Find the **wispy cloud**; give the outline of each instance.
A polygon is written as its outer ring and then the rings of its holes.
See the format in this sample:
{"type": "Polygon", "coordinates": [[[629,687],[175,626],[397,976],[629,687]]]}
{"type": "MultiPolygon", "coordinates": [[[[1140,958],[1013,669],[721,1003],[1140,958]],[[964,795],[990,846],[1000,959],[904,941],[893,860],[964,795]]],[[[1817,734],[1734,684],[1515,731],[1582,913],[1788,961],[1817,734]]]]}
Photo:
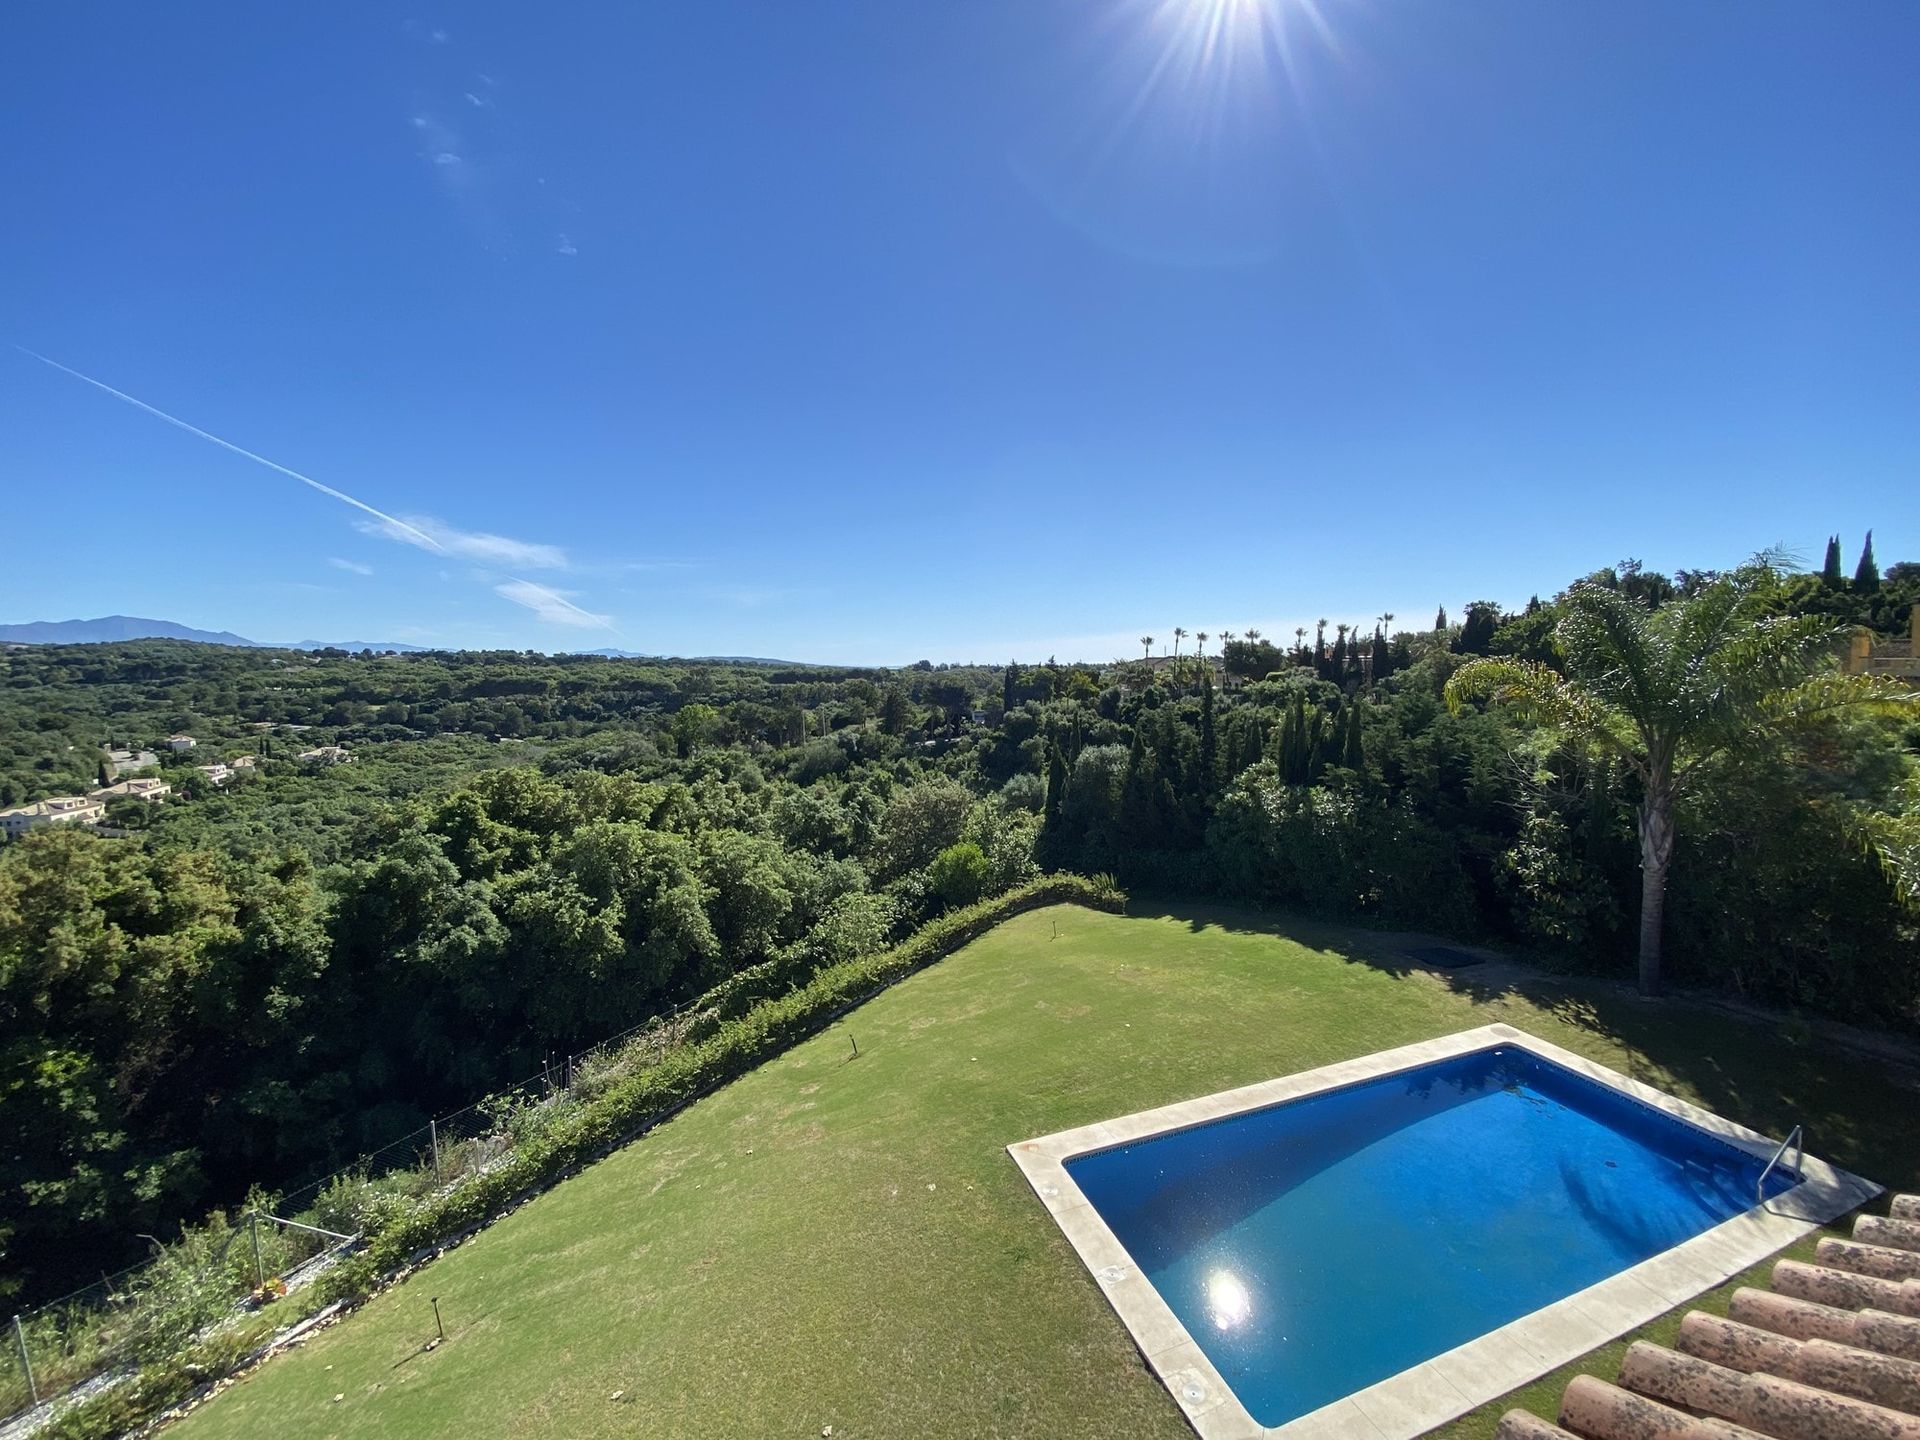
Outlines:
{"type": "Polygon", "coordinates": [[[560,592],[530,581],[516,579],[495,585],[494,590],[504,598],[530,610],[540,619],[548,623],[578,628],[607,629],[612,628],[612,616],[587,611],[560,592]]]}
{"type": "Polygon", "coordinates": [[[685,571],[699,568],[702,562],[680,559],[650,559],[609,562],[594,566],[582,567],[583,570],[597,570],[602,573],[619,574],[655,572],[685,571]]]}
{"type": "Polygon", "coordinates": [[[562,547],[484,532],[466,531],[430,516],[409,516],[402,519],[381,518],[384,522],[359,522],[363,533],[482,563],[512,568],[567,569],[570,561],[562,547]]]}
{"type": "Polygon", "coordinates": [[[808,593],[797,588],[743,586],[708,586],[699,592],[705,599],[745,609],[756,608],[808,593]]]}
{"type": "Polygon", "coordinates": [[[563,233],[557,237],[555,249],[557,253],[563,256],[574,256],[578,254],[578,249],[567,235],[563,233]]]}
{"type": "MultiPolygon", "coordinates": [[[[369,517],[356,523],[364,533],[404,543],[443,557],[457,557],[499,567],[565,569],[569,560],[561,547],[481,532],[463,530],[431,517],[405,518],[387,513],[358,498],[192,424],[90,376],[15,343],[11,348],[182,430],[294,480],[369,517]]],[[[612,617],[588,611],[564,594],[530,581],[515,578],[494,585],[495,592],[552,623],[582,628],[612,628],[612,617]]],[[[373,567],[338,557],[328,557],[334,568],[370,575],[373,567]]]]}
{"type": "Polygon", "coordinates": [[[317,491],[365,513],[379,523],[382,533],[393,531],[392,537],[441,553],[446,553],[432,537],[407,523],[337,489],[202,429],[94,378],[15,343],[12,348],[187,432],[298,481],[317,491]]]}

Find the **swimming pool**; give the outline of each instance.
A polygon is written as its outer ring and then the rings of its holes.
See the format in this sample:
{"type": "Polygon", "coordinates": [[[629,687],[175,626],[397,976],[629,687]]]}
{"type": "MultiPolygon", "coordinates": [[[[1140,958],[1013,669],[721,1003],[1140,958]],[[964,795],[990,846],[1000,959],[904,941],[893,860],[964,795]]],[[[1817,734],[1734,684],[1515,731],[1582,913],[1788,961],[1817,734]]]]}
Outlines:
{"type": "Polygon", "coordinates": [[[1203,1436],[1338,1434],[1401,1440],[1509,1390],[1717,1283],[1876,1191],[1810,1157],[1766,1177],[1767,1207],[1755,1203],[1774,1143],[1507,1027],[1493,1027],[1009,1148],[1203,1436]]]}

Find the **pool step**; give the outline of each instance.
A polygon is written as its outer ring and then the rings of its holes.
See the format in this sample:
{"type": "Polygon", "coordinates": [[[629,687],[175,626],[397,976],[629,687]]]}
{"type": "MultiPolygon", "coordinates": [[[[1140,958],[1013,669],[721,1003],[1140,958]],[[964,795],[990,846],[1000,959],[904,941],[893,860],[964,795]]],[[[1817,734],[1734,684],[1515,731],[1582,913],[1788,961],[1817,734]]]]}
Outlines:
{"type": "Polygon", "coordinates": [[[1920,1282],[1887,1280],[1850,1271],[1789,1260],[1776,1262],[1771,1278],[1774,1291],[1796,1298],[1846,1309],[1875,1309],[1902,1316],[1920,1318],[1920,1282]]]}
{"type": "Polygon", "coordinates": [[[1766,1373],[1749,1374],[1645,1342],[1630,1344],[1620,1369],[1620,1386],[1661,1402],[1747,1426],[1763,1434],[1789,1440],[1920,1440],[1920,1417],[1766,1373]]]}
{"type": "Polygon", "coordinates": [[[1816,1245],[1816,1260],[1831,1267],[1891,1281],[1920,1280],[1920,1253],[1826,1237],[1816,1245]]]}
{"type": "Polygon", "coordinates": [[[1782,1336],[1735,1321],[1694,1311],[1685,1316],[1675,1346],[1680,1353],[1738,1372],[1767,1374],[1913,1415],[1920,1415],[1920,1363],[1821,1339],[1804,1340],[1782,1336]]]}
{"type": "Polygon", "coordinates": [[[1893,1218],[1912,1221],[1920,1221],[1920,1195],[1901,1194],[1894,1197],[1891,1203],[1890,1214],[1893,1218]]]}
{"type": "Polygon", "coordinates": [[[1854,1241],[1876,1246],[1920,1253],[1920,1220],[1904,1220],[1896,1218],[1862,1215],[1856,1217],[1853,1233],[1854,1241]]]}
{"type": "Polygon", "coordinates": [[[1743,1287],[1733,1295],[1728,1313],[1734,1321],[1779,1335],[1805,1340],[1818,1339],[1920,1362],[1920,1320],[1871,1309],[1849,1310],[1766,1291],[1743,1287]]]}

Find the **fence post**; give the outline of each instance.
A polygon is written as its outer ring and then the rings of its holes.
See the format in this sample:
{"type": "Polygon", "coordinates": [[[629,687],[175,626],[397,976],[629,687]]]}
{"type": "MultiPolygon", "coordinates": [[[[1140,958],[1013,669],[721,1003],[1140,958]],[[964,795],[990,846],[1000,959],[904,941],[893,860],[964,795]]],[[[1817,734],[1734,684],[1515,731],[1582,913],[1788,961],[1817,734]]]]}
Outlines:
{"type": "Polygon", "coordinates": [[[258,1231],[259,1213],[256,1208],[250,1215],[250,1236],[256,1275],[256,1288],[264,1288],[264,1269],[258,1231]]]}
{"type": "Polygon", "coordinates": [[[429,1128],[434,1176],[436,1184],[442,1183],[442,1169],[440,1149],[437,1134],[437,1121],[430,1119],[429,1128]]]}
{"type": "Polygon", "coordinates": [[[573,1057],[570,1053],[566,1058],[565,1079],[565,1087],[570,1092],[574,1085],[574,1068],[573,1057]]]}
{"type": "Polygon", "coordinates": [[[12,1324],[21,1366],[24,1373],[31,1403],[35,1405],[39,1403],[37,1388],[31,1367],[29,1354],[20,1316],[16,1313],[13,1317],[12,1324]]]}

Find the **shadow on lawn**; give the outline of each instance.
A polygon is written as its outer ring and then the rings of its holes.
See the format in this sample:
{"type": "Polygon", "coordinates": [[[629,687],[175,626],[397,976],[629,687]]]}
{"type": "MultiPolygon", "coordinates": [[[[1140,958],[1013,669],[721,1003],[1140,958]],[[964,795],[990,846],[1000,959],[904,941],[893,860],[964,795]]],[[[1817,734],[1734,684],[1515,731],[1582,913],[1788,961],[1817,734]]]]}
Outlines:
{"type": "Polygon", "coordinates": [[[1481,946],[1464,946],[1419,932],[1375,930],[1243,908],[1135,895],[1127,907],[1130,916],[1176,921],[1189,930],[1272,935],[1346,964],[1360,964],[1401,981],[1424,976],[1478,1008],[1525,1004],[1567,1027],[1628,1051],[1615,1067],[1660,1089],[1682,1088],[1712,1111],[1769,1135],[1783,1136],[1797,1123],[1805,1126],[1811,1151],[1895,1190],[1920,1190],[1920,1127],[1908,1122],[1920,1100],[1913,1070],[1811,1033],[1785,1015],[1741,1012],[1702,998],[1679,996],[1647,1001],[1625,982],[1548,972],[1481,946]],[[1465,968],[1439,968],[1416,960],[1408,952],[1428,945],[1468,950],[1485,961],[1465,968]]]}

